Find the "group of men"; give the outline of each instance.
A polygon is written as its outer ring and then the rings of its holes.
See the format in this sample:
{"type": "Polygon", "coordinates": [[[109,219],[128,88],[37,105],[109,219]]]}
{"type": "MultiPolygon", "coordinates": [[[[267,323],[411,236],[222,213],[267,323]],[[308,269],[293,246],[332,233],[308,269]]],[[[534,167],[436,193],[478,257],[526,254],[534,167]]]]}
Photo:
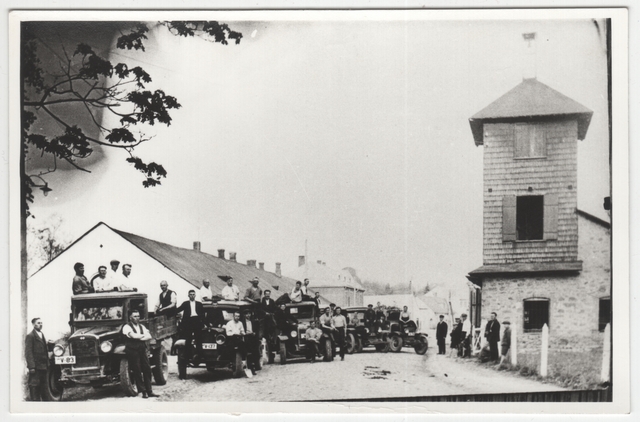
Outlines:
{"type": "MultiPolygon", "coordinates": [[[[484,332],[484,337],[487,341],[489,352],[489,360],[502,363],[507,357],[511,343],[511,330],[509,321],[503,321],[504,329],[502,335],[502,339],[500,333],[501,327],[500,323],[497,319],[497,312],[492,312],[490,318],[485,327],[484,332]]],[[[451,333],[451,346],[452,350],[457,350],[457,356],[465,358],[471,356],[472,340],[473,335],[471,323],[468,319],[468,315],[463,313],[460,318],[456,318],[454,327],[451,333]]],[[[447,331],[447,324],[443,321],[444,317],[440,314],[440,321],[436,328],[436,336],[438,343],[439,350],[438,354],[445,354],[445,343],[447,331]]]]}
{"type": "Polygon", "coordinates": [[[77,262],[74,266],[74,270],[75,274],[72,283],[72,291],[74,295],[98,292],[104,292],[117,290],[120,291],[135,291],[138,289],[128,286],[134,286],[131,277],[132,264],[123,264],[121,272],[117,272],[121,262],[115,259],[110,261],[110,271],[103,265],[99,266],[98,272],[89,279],[84,275],[85,268],[83,263],[77,262]]]}

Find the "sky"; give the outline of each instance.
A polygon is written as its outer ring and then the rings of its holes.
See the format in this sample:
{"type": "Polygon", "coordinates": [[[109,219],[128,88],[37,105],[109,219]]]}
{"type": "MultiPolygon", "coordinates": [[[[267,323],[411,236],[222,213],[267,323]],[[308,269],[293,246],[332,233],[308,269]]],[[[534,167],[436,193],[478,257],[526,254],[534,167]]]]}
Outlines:
{"type": "Polygon", "coordinates": [[[578,207],[608,221],[601,199],[609,194],[606,49],[593,21],[406,21],[227,22],[244,34],[241,44],[224,46],[201,39],[183,39],[168,34],[165,28],[154,28],[143,53],[114,50],[110,60],[139,61],[154,79],[148,87],[176,96],[183,108],[173,111],[171,127],[151,127],[155,139],[135,149],[138,156],[163,164],[169,174],[160,187],[144,189],[122,151],[104,151],[104,157],[91,166],[92,174],[59,170],[48,180],[54,191],[45,198],[40,195],[31,210],[42,222],[58,214],[69,237],[75,239],[102,220],[114,228],[189,249],[197,239],[203,251],[215,254],[219,247],[236,253],[240,262],[255,258],[271,272],[280,261],[284,275],[294,270],[306,247],[310,261],[321,260],[334,268],[354,267],[361,278],[398,284],[412,281],[414,286],[464,280],[465,274],[482,265],[482,148],[475,146],[467,119],[522,81],[526,60],[522,32],[537,32],[535,68],[537,79],[594,111],[587,138],[578,145],[578,207]]]}

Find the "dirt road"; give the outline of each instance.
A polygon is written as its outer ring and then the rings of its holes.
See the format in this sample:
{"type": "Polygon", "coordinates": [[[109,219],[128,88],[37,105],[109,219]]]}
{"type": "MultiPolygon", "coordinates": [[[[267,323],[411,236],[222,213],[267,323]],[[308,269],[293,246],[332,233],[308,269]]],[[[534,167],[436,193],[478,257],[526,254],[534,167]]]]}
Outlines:
{"type": "MultiPolygon", "coordinates": [[[[170,401],[283,401],[344,399],[492,393],[547,391],[558,391],[563,389],[551,384],[545,384],[502,371],[496,371],[472,361],[437,355],[437,349],[431,348],[425,356],[418,355],[411,349],[405,349],[400,353],[377,353],[372,350],[366,350],[361,354],[347,355],[345,361],[307,363],[302,361],[279,365],[277,358],[275,364],[267,365],[251,379],[243,378],[233,379],[230,371],[223,370],[211,373],[204,369],[189,369],[188,380],[178,380],[175,357],[170,357],[170,377],[166,386],[154,386],[154,391],[162,395],[158,398],[149,400],[170,401]]],[[[137,398],[126,398],[116,386],[97,389],[72,389],[65,393],[65,400],[141,400],[137,398]]]]}

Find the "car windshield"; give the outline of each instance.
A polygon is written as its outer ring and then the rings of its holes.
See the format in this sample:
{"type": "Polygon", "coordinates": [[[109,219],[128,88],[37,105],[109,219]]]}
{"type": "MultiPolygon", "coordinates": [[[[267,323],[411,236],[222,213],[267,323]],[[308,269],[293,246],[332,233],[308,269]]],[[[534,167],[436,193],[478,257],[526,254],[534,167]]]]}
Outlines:
{"type": "Polygon", "coordinates": [[[107,320],[123,320],[123,303],[110,300],[104,301],[87,301],[74,304],[73,315],[74,321],[84,321],[107,320]]]}
{"type": "Polygon", "coordinates": [[[314,312],[315,306],[292,306],[287,308],[287,314],[298,319],[308,319],[314,317],[314,312]]]}
{"type": "Polygon", "coordinates": [[[234,310],[232,309],[222,310],[224,309],[209,309],[205,311],[205,321],[215,327],[222,327],[229,321],[233,319],[234,310]]]}

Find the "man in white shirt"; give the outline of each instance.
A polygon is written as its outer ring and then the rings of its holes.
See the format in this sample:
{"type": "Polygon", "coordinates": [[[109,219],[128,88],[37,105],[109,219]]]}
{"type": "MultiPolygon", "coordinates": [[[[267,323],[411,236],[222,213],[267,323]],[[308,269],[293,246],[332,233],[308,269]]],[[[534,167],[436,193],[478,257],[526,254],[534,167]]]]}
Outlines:
{"type": "Polygon", "coordinates": [[[137,291],[137,287],[134,287],[133,281],[131,276],[132,264],[124,264],[122,267],[122,272],[121,277],[122,285],[120,286],[120,290],[125,291],[137,291]]]}
{"type": "Polygon", "coordinates": [[[462,345],[463,351],[462,357],[470,357],[471,347],[471,343],[472,329],[470,321],[467,318],[467,314],[463,313],[461,316],[462,322],[462,331],[460,340],[462,345]]]}
{"type": "Polygon", "coordinates": [[[302,284],[300,281],[297,281],[295,286],[290,295],[289,295],[292,302],[297,303],[301,302],[302,300],[302,292],[301,288],[302,284]]]}
{"type": "Polygon", "coordinates": [[[98,274],[91,278],[91,283],[93,287],[95,292],[109,291],[113,290],[110,281],[107,277],[107,270],[106,266],[100,266],[98,270],[98,274]]]}
{"type": "Polygon", "coordinates": [[[233,285],[233,278],[229,277],[227,281],[227,286],[225,286],[222,290],[222,295],[225,300],[236,301],[238,301],[240,296],[240,292],[237,286],[233,285]]]}
{"type": "Polygon", "coordinates": [[[203,280],[203,285],[200,289],[199,291],[200,301],[205,302],[211,302],[213,297],[213,292],[210,286],[210,282],[207,278],[203,280]]]}
{"type": "Polygon", "coordinates": [[[342,360],[344,360],[345,354],[346,344],[347,326],[347,322],[345,316],[341,314],[341,308],[336,306],[335,310],[335,314],[332,318],[332,324],[335,331],[335,337],[336,345],[339,346],[340,350],[339,352],[342,360]]]}
{"type": "Polygon", "coordinates": [[[301,287],[301,290],[303,295],[308,295],[308,286],[310,282],[308,278],[306,278],[304,279],[304,283],[301,287]]]}
{"type": "Polygon", "coordinates": [[[148,341],[152,338],[147,327],[140,323],[140,315],[138,310],[133,310],[130,316],[130,322],[124,325],[122,329],[122,333],[125,337],[125,352],[128,360],[129,366],[138,390],[138,392],[142,392],[142,398],[155,397],[159,396],[153,393],[151,385],[151,368],[148,358],[146,341],[148,341]]]}
{"type": "Polygon", "coordinates": [[[243,325],[240,319],[240,312],[236,311],[233,315],[233,319],[228,322],[225,326],[225,330],[228,337],[235,336],[241,336],[245,335],[245,330],[243,325]]]}

